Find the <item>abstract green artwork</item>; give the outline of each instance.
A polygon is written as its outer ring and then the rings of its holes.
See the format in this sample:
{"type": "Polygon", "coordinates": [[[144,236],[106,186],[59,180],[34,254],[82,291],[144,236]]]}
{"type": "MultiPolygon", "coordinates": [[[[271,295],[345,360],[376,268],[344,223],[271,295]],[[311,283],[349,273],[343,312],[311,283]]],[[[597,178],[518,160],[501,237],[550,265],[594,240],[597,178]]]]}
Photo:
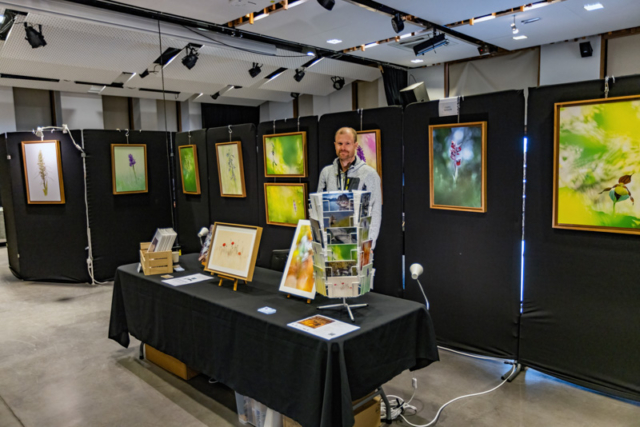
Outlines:
{"type": "Polygon", "coordinates": [[[640,206],[635,204],[634,194],[640,193],[637,173],[640,169],[640,96],[634,96],[555,104],[554,196],[553,227],[558,228],[631,234],[640,234],[640,206]]]}
{"type": "Polygon", "coordinates": [[[486,212],[487,208],[486,201],[486,122],[474,122],[470,123],[429,126],[430,200],[430,207],[434,209],[454,210],[476,212],[486,212]]]}
{"type": "Polygon", "coordinates": [[[306,183],[293,184],[269,183],[265,183],[265,203],[267,224],[296,227],[299,220],[306,219],[307,207],[307,187],[306,183]]]}
{"type": "Polygon", "coordinates": [[[179,155],[182,178],[182,186],[184,194],[194,194],[196,195],[201,194],[199,176],[197,149],[196,145],[185,145],[179,147],[179,155]]]}
{"type": "Polygon", "coordinates": [[[307,177],[307,169],[306,165],[307,161],[306,132],[289,133],[268,135],[263,136],[264,163],[265,177],[307,177]]]}
{"type": "Polygon", "coordinates": [[[147,171],[146,144],[111,144],[112,156],[112,180],[113,194],[127,194],[148,192],[147,171]]]}
{"type": "Polygon", "coordinates": [[[218,173],[220,185],[220,192],[222,197],[246,197],[241,141],[233,141],[235,142],[216,143],[216,152],[218,169],[218,173]]]}

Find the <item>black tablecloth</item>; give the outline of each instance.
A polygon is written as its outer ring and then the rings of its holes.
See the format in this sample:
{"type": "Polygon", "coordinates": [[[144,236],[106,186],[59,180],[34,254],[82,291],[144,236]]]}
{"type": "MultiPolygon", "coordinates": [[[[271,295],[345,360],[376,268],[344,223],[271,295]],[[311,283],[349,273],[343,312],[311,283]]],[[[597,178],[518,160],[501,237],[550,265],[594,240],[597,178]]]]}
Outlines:
{"type": "MultiPolygon", "coordinates": [[[[336,303],[319,295],[310,305],[296,298],[289,299],[277,289],[282,273],[256,267],[253,282],[247,285],[240,283],[237,292],[233,292],[231,283],[226,281],[219,288],[217,278],[176,288],[162,283],[160,275],[146,276],[137,272],[137,263],[119,267],[115,276],[109,333],[109,337],[125,347],[129,346],[129,334],[197,370],[295,420],[305,427],[327,427],[352,426],[354,422],[351,402],[366,395],[406,369],[420,369],[439,359],[432,322],[424,306],[414,302],[372,293],[357,298],[354,303],[369,303],[368,307],[354,310],[358,330],[330,341],[325,340],[291,328],[287,324],[319,313],[316,306],[336,303]],[[256,310],[265,306],[277,309],[276,314],[266,315],[256,310]]],[[[178,277],[204,271],[195,254],[182,256],[179,262],[186,270],[172,275],[178,277]]],[[[335,319],[350,322],[347,311],[327,310],[320,313],[335,319]]]]}

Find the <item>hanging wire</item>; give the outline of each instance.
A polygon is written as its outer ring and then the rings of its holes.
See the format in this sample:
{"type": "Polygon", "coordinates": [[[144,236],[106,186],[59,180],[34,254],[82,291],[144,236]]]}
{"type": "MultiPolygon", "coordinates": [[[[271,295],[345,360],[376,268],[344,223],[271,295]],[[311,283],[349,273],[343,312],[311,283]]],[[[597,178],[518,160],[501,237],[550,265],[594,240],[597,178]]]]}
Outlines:
{"type": "Polygon", "coordinates": [[[300,132],[300,117],[298,117],[297,120],[297,131],[300,132]]]}
{"type": "Polygon", "coordinates": [[[230,142],[232,142],[232,126],[230,125],[228,125],[229,141],[230,142]]]}

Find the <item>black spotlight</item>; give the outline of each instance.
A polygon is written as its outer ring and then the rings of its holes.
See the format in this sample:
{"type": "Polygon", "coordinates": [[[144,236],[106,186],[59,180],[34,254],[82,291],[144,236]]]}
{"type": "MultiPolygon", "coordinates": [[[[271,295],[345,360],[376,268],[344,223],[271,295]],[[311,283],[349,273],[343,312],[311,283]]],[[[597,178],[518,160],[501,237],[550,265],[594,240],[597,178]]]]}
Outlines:
{"type": "Polygon", "coordinates": [[[319,4],[323,7],[328,10],[332,10],[335,4],[335,0],[317,0],[319,4]]]}
{"type": "Polygon", "coordinates": [[[187,55],[183,56],[182,63],[187,69],[191,70],[196,64],[198,60],[198,53],[196,49],[192,47],[188,47],[187,50],[187,55]]]}
{"type": "Polygon", "coordinates": [[[47,44],[42,33],[42,25],[39,25],[39,31],[34,28],[34,27],[30,25],[25,22],[24,24],[26,35],[25,39],[28,41],[32,48],[37,48],[46,46],[47,44]]]}
{"type": "Polygon", "coordinates": [[[297,99],[300,95],[300,93],[292,92],[291,91],[290,95],[292,98],[297,99]]]}
{"type": "Polygon", "coordinates": [[[344,87],[345,83],[345,79],[341,77],[336,76],[331,78],[332,82],[333,80],[333,85],[334,89],[339,90],[340,90],[344,87]]]}
{"type": "Polygon", "coordinates": [[[219,95],[220,97],[220,93],[218,92],[216,93],[212,95],[211,94],[211,98],[215,100],[218,99],[219,95]]]}
{"type": "Polygon", "coordinates": [[[254,78],[261,73],[261,69],[262,65],[258,65],[260,64],[254,62],[253,65],[253,66],[249,71],[249,73],[252,78],[254,78]]]}
{"type": "Polygon", "coordinates": [[[294,78],[297,82],[299,82],[304,78],[305,74],[305,72],[303,68],[299,68],[301,69],[296,69],[295,73],[294,78]]]}
{"type": "Polygon", "coordinates": [[[397,13],[392,17],[391,24],[393,28],[396,33],[400,33],[404,28],[404,22],[401,17],[400,13],[397,13]]]}
{"type": "Polygon", "coordinates": [[[591,57],[593,52],[593,49],[590,42],[588,41],[586,42],[580,43],[579,48],[580,46],[580,51],[581,57],[591,57]]]}
{"type": "Polygon", "coordinates": [[[150,73],[148,69],[145,70],[145,71],[140,74],[140,78],[146,78],[150,73]]]}

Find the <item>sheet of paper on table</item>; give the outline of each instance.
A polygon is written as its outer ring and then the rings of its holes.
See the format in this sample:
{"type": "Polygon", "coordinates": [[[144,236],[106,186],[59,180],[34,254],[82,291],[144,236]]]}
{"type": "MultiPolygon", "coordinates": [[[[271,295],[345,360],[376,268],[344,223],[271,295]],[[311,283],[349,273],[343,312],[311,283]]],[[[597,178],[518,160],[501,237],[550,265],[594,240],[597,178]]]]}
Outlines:
{"type": "Polygon", "coordinates": [[[171,279],[167,280],[163,280],[162,282],[172,286],[180,286],[203,281],[213,279],[213,277],[209,275],[199,274],[195,274],[178,278],[171,279]]]}
{"type": "Polygon", "coordinates": [[[289,323],[288,326],[308,333],[319,337],[328,340],[350,333],[360,328],[361,327],[339,321],[320,315],[316,315],[295,322],[289,323]]]}

